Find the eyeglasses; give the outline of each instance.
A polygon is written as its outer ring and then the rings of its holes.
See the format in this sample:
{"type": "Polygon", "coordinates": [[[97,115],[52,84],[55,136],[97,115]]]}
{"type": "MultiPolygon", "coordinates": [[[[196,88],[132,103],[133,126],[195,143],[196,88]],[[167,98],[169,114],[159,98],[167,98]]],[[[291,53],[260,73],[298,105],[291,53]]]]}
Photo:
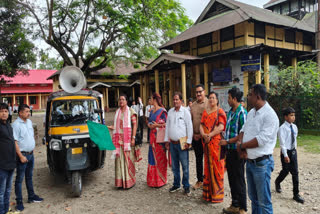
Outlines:
{"type": "Polygon", "coordinates": [[[196,94],[200,94],[204,91],[202,90],[200,91],[196,91],[196,94]]]}

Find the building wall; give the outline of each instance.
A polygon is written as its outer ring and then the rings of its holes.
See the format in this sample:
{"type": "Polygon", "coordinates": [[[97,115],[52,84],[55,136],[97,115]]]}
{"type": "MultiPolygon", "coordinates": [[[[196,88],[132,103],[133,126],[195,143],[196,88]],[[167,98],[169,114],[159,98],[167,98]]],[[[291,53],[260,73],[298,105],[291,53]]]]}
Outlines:
{"type": "MultiPolygon", "coordinates": [[[[268,24],[264,24],[264,37],[258,36],[255,31],[255,27],[258,23],[245,21],[241,23],[234,25],[234,32],[233,39],[226,41],[221,41],[221,30],[216,31],[212,33],[212,40],[207,46],[203,47],[197,47],[197,38],[193,38],[189,40],[190,45],[190,49],[187,51],[181,52],[181,46],[185,43],[178,43],[173,45],[173,49],[174,53],[181,54],[197,56],[202,56],[209,55],[216,52],[221,51],[227,50],[244,46],[248,45],[249,46],[260,44],[264,44],[272,47],[303,51],[312,51],[314,45],[306,44],[303,43],[303,38],[307,36],[308,33],[303,31],[293,30],[294,32],[295,42],[290,42],[286,41],[286,33],[285,28],[278,26],[268,24]]],[[[314,34],[312,34],[311,39],[314,44],[314,34]]]]}

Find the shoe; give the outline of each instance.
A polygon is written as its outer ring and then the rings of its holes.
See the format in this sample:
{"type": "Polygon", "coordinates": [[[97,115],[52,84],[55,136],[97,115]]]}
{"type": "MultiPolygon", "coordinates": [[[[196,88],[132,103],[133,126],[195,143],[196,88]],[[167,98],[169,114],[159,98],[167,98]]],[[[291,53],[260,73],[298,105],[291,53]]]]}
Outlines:
{"type": "Polygon", "coordinates": [[[199,181],[197,181],[196,184],[195,183],[192,187],[194,190],[199,189],[203,187],[203,182],[199,181]]]}
{"type": "Polygon", "coordinates": [[[172,192],[170,193],[175,192],[176,192],[176,191],[181,189],[181,187],[172,186],[169,190],[169,192],[172,192]]]}
{"type": "Polygon", "coordinates": [[[276,181],[275,183],[275,188],[277,193],[281,193],[282,191],[280,184],[279,185],[276,181]]]}
{"type": "Polygon", "coordinates": [[[43,202],[41,201],[45,200],[37,195],[32,196],[34,197],[28,199],[28,203],[39,202],[43,202]]]}
{"type": "Polygon", "coordinates": [[[184,191],[187,196],[190,196],[191,194],[190,188],[186,188],[184,191]]]}
{"type": "Polygon", "coordinates": [[[15,209],[16,207],[16,211],[22,212],[24,209],[23,202],[21,201],[22,202],[17,202],[15,209]]]}
{"type": "Polygon", "coordinates": [[[299,203],[303,203],[302,204],[304,203],[304,199],[298,194],[294,196],[293,199],[294,200],[299,203]]]}
{"type": "Polygon", "coordinates": [[[240,209],[239,214],[247,214],[247,213],[244,209],[240,209]]]}
{"type": "Polygon", "coordinates": [[[231,205],[231,206],[227,208],[223,208],[223,213],[230,214],[238,213],[237,214],[239,213],[239,207],[235,207],[231,205]]]}

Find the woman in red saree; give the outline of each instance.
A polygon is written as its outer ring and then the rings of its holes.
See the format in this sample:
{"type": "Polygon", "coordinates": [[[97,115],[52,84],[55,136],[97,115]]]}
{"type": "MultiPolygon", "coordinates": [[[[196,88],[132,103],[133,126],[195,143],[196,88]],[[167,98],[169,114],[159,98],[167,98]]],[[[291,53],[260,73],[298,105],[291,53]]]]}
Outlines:
{"type": "Polygon", "coordinates": [[[167,113],[161,101],[161,97],[158,93],[154,93],[152,99],[153,97],[153,104],[154,108],[150,113],[149,121],[148,122],[148,126],[150,129],[150,142],[148,156],[147,184],[148,186],[153,187],[161,187],[167,183],[167,166],[168,164],[166,154],[166,147],[165,143],[156,143],[157,135],[157,131],[160,127],[164,129],[167,117],[167,113]]]}
{"type": "Polygon", "coordinates": [[[222,108],[217,107],[219,103],[218,99],[218,95],[214,92],[209,93],[209,100],[207,108],[203,112],[201,121],[200,130],[202,137],[204,156],[204,171],[203,192],[203,196],[204,200],[214,203],[218,203],[223,202],[224,192],[224,160],[220,160],[220,148],[219,144],[221,137],[220,133],[225,129],[226,121],[226,115],[222,108]]]}

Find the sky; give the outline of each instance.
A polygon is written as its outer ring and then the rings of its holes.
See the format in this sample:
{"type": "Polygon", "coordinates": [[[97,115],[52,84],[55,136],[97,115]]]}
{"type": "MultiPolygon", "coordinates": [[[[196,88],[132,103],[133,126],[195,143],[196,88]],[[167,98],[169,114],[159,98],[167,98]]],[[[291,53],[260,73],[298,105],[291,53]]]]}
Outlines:
{"type": "MultiPolygon", "coordinates": [[[[207,5],[210,1],[211,0],[179,0],[182,4],[183,7],[186,8],[186,13],[189,17],[191,19],[194,21],[198,18],[203,10],[207,5]]],[[[262,6],[271,0],[239,0],[237,1],[241,2],[259,7],[264,7],[262,6]]]]}

